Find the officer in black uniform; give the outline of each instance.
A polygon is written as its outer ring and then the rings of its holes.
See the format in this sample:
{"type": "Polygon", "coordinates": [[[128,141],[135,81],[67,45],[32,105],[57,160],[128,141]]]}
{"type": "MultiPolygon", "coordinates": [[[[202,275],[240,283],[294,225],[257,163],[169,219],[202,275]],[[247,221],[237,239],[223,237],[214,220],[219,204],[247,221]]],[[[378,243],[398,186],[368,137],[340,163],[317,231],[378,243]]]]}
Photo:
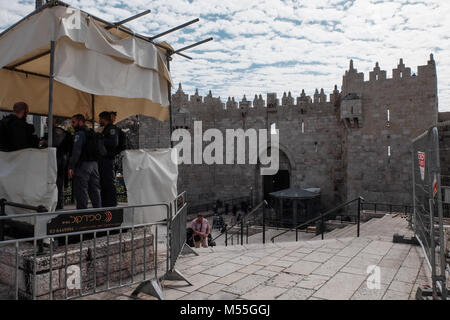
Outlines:
{"type": "MultiPolygon", "coordinates": [[[[73,142],[72,135],[67,131],[57,125],[57,120],[55,116],[53,119],[53,145],[56,149],[57,171],[57,178],[56,182],[58,191],[58,200],[56,209],[58,210],[63,209],[64,205],[64,183],[66,179],[67,171],[68,167],[67,167],[70,154],[73,146],[73,142]]],[[[41,147],[45,148],[48,147],[48,132],[46,132],[43,137],[41,141],[41,147]]],[[[47,120],[47,126],[48,124],[48,118],[47,120]]]]}
{"type": "Polygon", "coordinates": [[[113,123],[111,117],[111,113],[106,111],[99,114],[99,123],[103,128],[104,144],[107,152],[106,156],[101,157],[98,162],[99,166],[101,192],[101,196],[103,207],[112,207],[117,206],[117,200],[115,184],[114,165],[114,159],[117,153],[117,148],[119,144],[119,130],[113,123]]]}
{"type": "Polygon", "coordinates": [[[68,173],[69,178],[73,178],[74,197],[75,197],[77,209],[86,209],[88,205],[88,197],[89,197],[94,208],[99,208],[102,206],[100,194],[100,186],[97,159],[94,159],[87,149],[89,134],[88,129],[85,124],[85,117],[80,114],[72,116],[72,125],[75,130],[74,140],[71,158],[70,157],[68,168],[69,168],[68,173]]]}
{"type": "Polygon", "coordinates": [[[28,148],[38,148],[39,140],[34,131],[34,126],[26,122],[26,120],[29,110],[28,105],[24,102],[16,102],[13,107],[13,113],[5,117],[1,121],[1,133],[0,151],[10,152],[28,148]]]}

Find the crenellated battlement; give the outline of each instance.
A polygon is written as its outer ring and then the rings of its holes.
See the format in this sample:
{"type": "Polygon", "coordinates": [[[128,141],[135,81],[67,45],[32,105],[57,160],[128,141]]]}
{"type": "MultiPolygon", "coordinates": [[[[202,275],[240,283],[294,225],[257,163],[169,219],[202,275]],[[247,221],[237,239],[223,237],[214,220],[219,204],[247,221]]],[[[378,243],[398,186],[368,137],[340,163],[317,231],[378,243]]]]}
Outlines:
{"type": "Polygon", "coordinates": [[[212,94],[211,89],[206,97],[200,96],[196,88],[195,95],[189,95],[183,92],[181,82],[177,91],[172,97],[173,105],[187,107],[196,107],[205,106],[221,108],[227,110],[251,109],[260,108],[291,107],[309,105],[315,105],[327,103],[334,103],[338,98],[340,94],[336,84],[333,91],[328,98],[323,88],[319,91],[317,88],[312,98],[306,95],[304,88],[298,97],[294,97],[290,90],[288,93],[284,92],[280,102],[276,93],[267,93],[267,100],[264,100],[261,94],[255,94],[253,101],[248,99],[245,93],[241,100],[229,96],[225,103],[222,102],[220,96],[215,98],[212,94]]]}
{"type": "Polygon", "coordinates": [[[365,81],[364,73],[359,73],[357,69],[354,66],[353,60],[350,61],[350,66],[343,77],[342,93],[345,95],[349,93],[360,93],[362,89],[362,85],[373,85],[382,84],[387,81],[401,81],[413,79],[419,81],[424,80],[429,82],[430,77],[436,77],[436,66],[433,54],[431,54],[429,60],[426,65],[420,66],[417,67],[417,73],[413,73],[410,67],[407,67],[404,62],[403,58],[400,58],[397,68],[392,69],[392,76],[390,79],[387,75],[387,71],[380,68],[380,65],[377,61],[372,71],[369,72],[369,77],[367,81],[365,81]]]}

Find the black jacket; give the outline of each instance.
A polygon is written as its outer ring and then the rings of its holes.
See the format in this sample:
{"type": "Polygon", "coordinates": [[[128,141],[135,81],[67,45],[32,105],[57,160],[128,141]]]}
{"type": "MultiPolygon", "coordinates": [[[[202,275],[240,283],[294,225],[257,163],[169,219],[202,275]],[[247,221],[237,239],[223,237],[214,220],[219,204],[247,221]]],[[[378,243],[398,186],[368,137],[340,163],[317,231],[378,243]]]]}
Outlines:
{"type": "Polygon", "coordinates": [[[115,126],[115,125],[111,123],[107,125],[106,125],[103,130],[104,142],[105,147],[107,151],[107,153],[106,158],[110,159],[114,159],[117,153],[117,148],[119,144],[119,131],[120,129],[115,126]]]}
{"type": "Polygon", "coordinates": [[[7,146],[6,147],[7,151],[14,151],[22,149],[31,148],[38,148],[39,144],[39,139],[34,133],[35,130],[33,125],[27,123],[25,118],[20,119],[15,114],[11,114],[3,118],[2,121],[5,121],[5,130],[7,146]]]}

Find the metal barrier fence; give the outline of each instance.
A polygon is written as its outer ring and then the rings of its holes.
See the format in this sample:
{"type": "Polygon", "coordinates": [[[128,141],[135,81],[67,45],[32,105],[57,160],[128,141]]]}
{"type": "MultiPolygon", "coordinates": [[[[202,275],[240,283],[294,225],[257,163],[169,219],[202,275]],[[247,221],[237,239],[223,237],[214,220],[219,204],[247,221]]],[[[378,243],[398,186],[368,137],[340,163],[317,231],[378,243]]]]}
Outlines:
{"type": "MultiPolygon", "coordinates": [[[[144,205],[78,210],[16,214],[0,217],[0,222],[6,225],[5,239],[0,242],[0,283],[8,288],[8,296],[0,299],[75,299],[127,286],[140,284],[133,295],[143,291],[160,299],[164,299],[159,280],[169,278],[174,270],[176,260],[180,252],[179,248],[182,237],[174,235],[174,227],[178,233],[182,225],[186,226],[186,202],[178,211],[175,203],[166,203],[144,205]],[[34,234],[12,239],[8,227],[12,221],[22,221],[24,218],[32,223],[34,234]],[[149,210],[158,210],[167,217],[161,221],[149,222],[145,217],[149,210]],[[165,255],[164,249],[159,252],[158,243],[161,239],[158,231],[163,227],[167,228],[165,255]],[[177,214],[172,218],[172,211],[177,209],[177,214]]],[[[32,207],[2,201],[4,207],[12,206],[34,211],[32,207]]]]}
{"type": "Polygon", "coordinates": [[[433,295],[436,300],[439,296],[446,300],[447,293],[445,275],[446,262],[445,259],[445,248],[443,228],[443,216],[440,169],[439,142],[438,129],[435,126],[412,141],[412,151],[413,196],[414,208],[412,223],[414,229],[415,235],[423,249],[427,263],[431,270],[433,295]]]}

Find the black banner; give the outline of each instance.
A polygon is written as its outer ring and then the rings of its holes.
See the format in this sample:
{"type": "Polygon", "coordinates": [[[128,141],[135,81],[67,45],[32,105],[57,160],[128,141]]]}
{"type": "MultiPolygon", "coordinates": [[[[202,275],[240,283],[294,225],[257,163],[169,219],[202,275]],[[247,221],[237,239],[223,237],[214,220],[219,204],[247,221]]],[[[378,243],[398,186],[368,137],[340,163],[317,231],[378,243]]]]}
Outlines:
{"type": "Polygon", "coordinates": [[[51,235],[81,231],[100,229],[104,228],[119,227],[123,222],[123,209],[113,209],[115,210],[99,211],[100,212],[82,213],[66,214],[60,215],[52,219],[47,225],[47,234],[51,235]]]}

